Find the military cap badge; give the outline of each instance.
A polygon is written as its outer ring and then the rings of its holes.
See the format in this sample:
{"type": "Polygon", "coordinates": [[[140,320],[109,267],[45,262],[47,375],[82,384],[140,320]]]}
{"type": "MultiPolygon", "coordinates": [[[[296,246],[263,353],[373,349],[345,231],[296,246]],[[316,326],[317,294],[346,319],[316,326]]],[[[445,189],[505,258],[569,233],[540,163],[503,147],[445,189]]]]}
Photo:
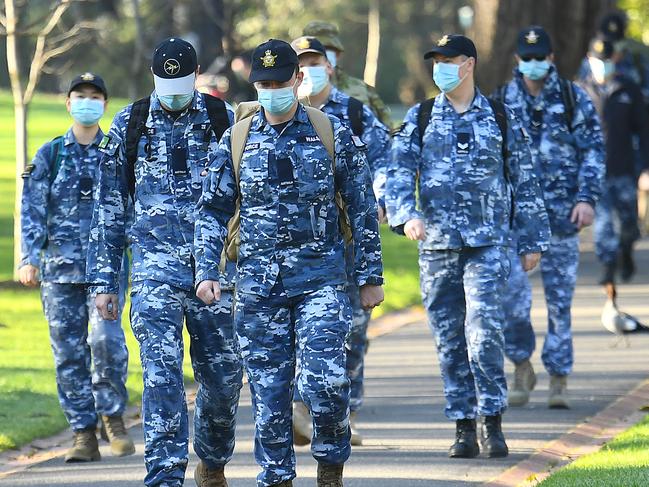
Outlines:
{"type": "Polygon", "coordinates": [[[445,46],[449,41],[450,40],[448,35],[444,35],[438,42],[437,45],[441,47],[445,46]]]}
{"type": "Polygon", "coordinates": [[[525,37],[527,44],[535,44],[539,41],[539,37],[534,30],[531,30],[525,37]]]}
{"type": "Polygon", "coordinates": [[[617,32],[618,30],[618,26],[616,22],[612,21],[610,21],[608,25],[608,30],[613,33],[617,32]]]}
{"type": "Polygon", "coordinates": [[[300,49],[306,49],[310,48],[310,40],[306,37],[301,40],[300,41],[297,47],[300,49]]]}
{"type": "Polygon", "coordinates": [[[264,67],[267,68],[272,67],[274,66],[276,61],[277,55],[273,55],[270,50],[266,50],[264,56],[260,58],[262,61],[264,67]]]}
{"type": "Polygon", "coordinates": [[[81,75],[81,79],[85,81],[92,81],[96,78],[95,77],[92,73],[87,72],[81,75]]]}

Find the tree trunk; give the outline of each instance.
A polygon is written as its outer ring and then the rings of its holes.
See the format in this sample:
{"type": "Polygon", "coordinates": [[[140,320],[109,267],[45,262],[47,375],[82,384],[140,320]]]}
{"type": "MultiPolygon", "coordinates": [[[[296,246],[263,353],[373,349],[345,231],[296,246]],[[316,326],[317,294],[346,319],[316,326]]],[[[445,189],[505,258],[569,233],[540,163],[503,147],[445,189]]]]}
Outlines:
{"type": "Polygon", "coordinates": [[[369,85],[376,86],[376,80],[377,76],[380,41],[380,13],[379,0],[370,0],[368,14],[368,35],[366,59],[364,74],[364,81],[369,85]]]}
{"type": "Polygon", "coordinates": [[[597,19],[607,11],[615,7],[616,0],[571,0],[568,9],[564,0],[474,0],[475,22],[472,34],[478,48],[477,78],[483,92],[488,93],[511,78],[518,32],[526,26],[535,24],[543,26],[552,38],[555,55],[555,62],[562,77],[573,78],[587,50],[588,45],[597,28],[597,19]]]}
{"type": "Polygon", "coordinates": [[[18,266],[20,262],[21,234],[20,222],[22,187],[22,176],[27,158],[27,147],[26,126],[27,112],[24,102],[23,88],[20,81],[20,72],[16,33],[17,18],[14,0],[5,0],[7,64],[14,104],[15,128],[15,193],[14,216],[14,263],[13,274],[14,280],[18,280],[18,266]]]}
{"type": "Polygon", "coordinates": [[[140,0],[131,0],[134,15],[135,31],[134,53],[131,63],[131,78],[129,88],[129,96],[131,100],[136,100],[138,93],[138,81],[144,74],[144,68],[147,64],[144,61],[144,53],[145,45],[143,20],[141,15],[140,6],[140,0]]]}

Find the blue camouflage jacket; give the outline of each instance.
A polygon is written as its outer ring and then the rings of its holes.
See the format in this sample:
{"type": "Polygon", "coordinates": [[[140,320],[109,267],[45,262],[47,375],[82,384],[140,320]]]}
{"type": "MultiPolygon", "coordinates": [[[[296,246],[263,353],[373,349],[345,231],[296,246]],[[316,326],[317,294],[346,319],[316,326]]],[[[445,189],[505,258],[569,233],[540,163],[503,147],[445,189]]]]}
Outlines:
{"type": "Polygon", "coordinates": [[[23,174],[24,184],[22,196],[21,225],[22,232],[21,253],[21,265],[31,264],[40,268],[42,281],[61,283],[85,283],[86,256],[94,201],[93,195],[96,185],[101,154],[97,148],[104,134],[99,130],[93,142],[86,147],[80,146],[70,128],[62,138],[58,154],[59,165],[57,170],[53,155],[52,144],[57,144],[56,139],[43,145],[37,152],[23,174]]]}
{"type": "Polygon", "coordinates": [[[557,71],[552,66],[541,93],[536,97],[531,96],[525,87],[523,77],[518,70],[514,69],[514,77],[506,86],[504,102],[512,109],[530,135],[532,142],[531,147],[536,175],[540,182],[553,236],[568,236],[577,233],[578,229],[570,220],[571,212],[577,202],[586,202],[595,206],[600,194],[605,169],[604,160],[604,147],[599,118],[591,100],[582,88],[574,85],[575,100],[574,115],[568,126],[557,71]]]}
{"type": "Polygon", "coordinates": [[[512,227],[519,232],[518,253],[523,254],[545,251],[549,240],[549,226],[539,186],[532,169],[532,160],[525,133],[512,111],[508,109],[507,161],[502,160],[502,137],[488,100],[476,89],[476,96],[465,114],[458,114],[443,94],[436,97],[421,145],[417,123],[418,104],[409,110],[401,129],[393,139],[392,158],[388,173],[386,200],[389,220],[392,227],[398,227],[415,218],[424,219],[427,239],[420,243],[420,250],[440,250],[493,245],[507,245],[512,227]]]}
{"type": "MultiPolygon", "coordinates": [[[[372,176],[375,196],[381,205],[385,207],[384,198],[387,167],[390,159],[390,134],[388,128],[378,119],[367,105],[363,105],[363,133],[360,137],[367,147],[367,159],[372,176]]],[[[333,86],[328,101],[320,108],[324,112],[336,116],[347,128],[351,129],[348,110],[349,101],[350,97],[333,86]]]]}
{"type": "Polygon", "coordinates": [[[218,267],[229,220],[235,211],[235,198],[240,195],[240,239],[237,280],[237,291],[266,296],[280,277],[289,297],[313,291],[327,285],[344,285],[346,281],[344,247],[338,223],[338,210],[334,201],[335,187],[340,191],[346,203],[354,237],[354,279],[358,285],[382,283],[382,267],[376,203],[371,186],[371,180],[364,151],[357,150],[349,130],[331,115],[335,140],[335,175],[332,162],[303,108],[299,106],[296,115],[279,134],[266,120],[262,110],[254,115],[240,165],[239,182],[237,186],[233,169],[229,129],[224,135],[210,169],[199,205],[199,217],[196,225],[195,242],[197,265],[197,284],[206,279],[218,280],[218,267]]]}
{"type": "MultiPolygon", "coordinates": [[[[162,108],[155,93],[151,94],[149,114],[146,123],[146,131],[150,139],[144,136],[140,139],[135,167],[134,219],[130,229],[126,224],[125,208],[130,197],[126,174],[125,139],[132,105],[127,106],[116,115],[104,145],[104,156],[101,161],[97,204],[94,211],[87,268],[88,281],[94,284],[97,293],[116,293],[121,253],[127,237],[132,245],[132,281],[154,280],[186,290],[193,290],[193,239],[196,208],[202,189],[202,172],[214,156],[219,141],[213,133],[208,144],[204,144],[204,130],[210,123],[203,96],[197,92],[190,106],[176,120],[162,108]],[[172,153],[175,149],[186,154],[186,174],[174,174],[172,167],[172,153]]],[[[230,107],[228,108],[231,124],[234,116],[230,107]]],[[[226,281],[223,286],[232,285],[226,281]]]]}

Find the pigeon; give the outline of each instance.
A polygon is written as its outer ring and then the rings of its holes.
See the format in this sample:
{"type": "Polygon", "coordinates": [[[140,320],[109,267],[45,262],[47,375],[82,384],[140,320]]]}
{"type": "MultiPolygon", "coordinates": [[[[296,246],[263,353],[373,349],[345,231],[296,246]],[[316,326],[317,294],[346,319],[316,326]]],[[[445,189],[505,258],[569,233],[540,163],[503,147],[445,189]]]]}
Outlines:
{"type": "Polygon", "coordinates": [[[619,310],[616,302],[617,294],[615,286],[610,282],[606,286],[607,299],[604,306],[601,317],[601,322],[605,329],[618,336],[618,340],[613,344],[614,348],[619,342],[623,338],[628,348],[629,344],[627,335],[631,333],[645,332],[649,334],[649,327],[643,324],[636,318],[619,310]]]}

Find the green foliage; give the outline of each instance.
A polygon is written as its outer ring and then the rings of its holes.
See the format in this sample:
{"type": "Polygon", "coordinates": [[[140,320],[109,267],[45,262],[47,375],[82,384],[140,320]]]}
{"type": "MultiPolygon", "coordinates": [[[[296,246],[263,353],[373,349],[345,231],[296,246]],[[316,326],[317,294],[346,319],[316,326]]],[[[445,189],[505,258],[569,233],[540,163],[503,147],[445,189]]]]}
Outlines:
{"type": "Polygon", "coordinates": [[[644,420],[618,436],[599,451],[581,458],[556,473],[540,484],[541,487],[639,487],[649,485],[649,415],[644,420]]]}
{"type": "Polygon", "coordinates": [[[637,40],[649,44],[649,0],[619,0],[618,4],[619,8],[625,10],[629,19],[628,31],[627,34],[637,40]]]}

